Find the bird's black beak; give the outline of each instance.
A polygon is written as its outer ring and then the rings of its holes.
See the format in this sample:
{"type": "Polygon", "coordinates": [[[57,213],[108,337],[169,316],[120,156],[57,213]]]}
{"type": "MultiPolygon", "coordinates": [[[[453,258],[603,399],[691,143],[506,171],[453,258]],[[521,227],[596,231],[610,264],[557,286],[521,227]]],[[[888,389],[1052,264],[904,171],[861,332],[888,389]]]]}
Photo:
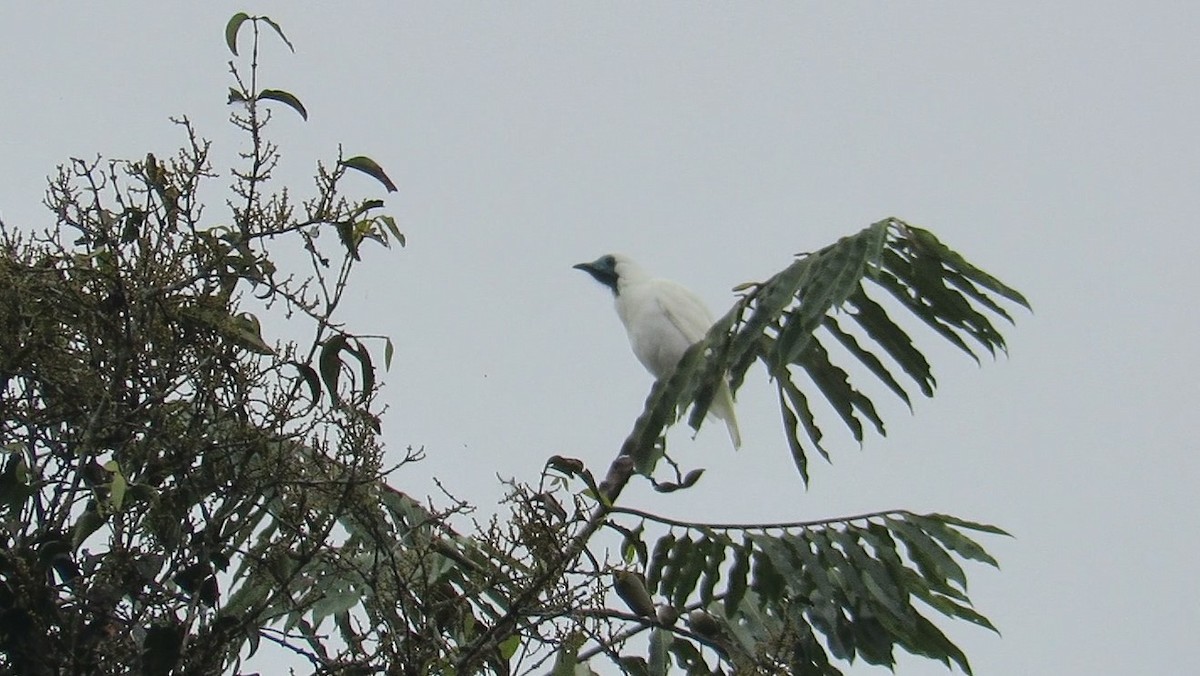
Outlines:
{"type": "Polygon", "coordinates": [[[603,284],[609,288],[615,293],[617,292],[617,275],[611,264],[607,265],[602,264],[603,258],[597,261],[581,263],[574,265],[573,268],[585,271],[597,281],[603,284]]]}

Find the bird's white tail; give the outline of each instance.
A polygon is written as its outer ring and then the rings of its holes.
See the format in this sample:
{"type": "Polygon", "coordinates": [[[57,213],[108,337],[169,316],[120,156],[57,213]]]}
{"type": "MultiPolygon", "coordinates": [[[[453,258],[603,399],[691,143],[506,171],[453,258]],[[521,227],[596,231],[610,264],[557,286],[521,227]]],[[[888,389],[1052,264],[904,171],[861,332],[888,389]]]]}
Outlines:
{"type": "Polygon", "coordinates": [[[734,404],[731,393],[727,385],[723,383],[715,395],[709,410],[716,418],[723,420],[726,424],[730,438],[735,450],[740,449],[741,443],[741,438],[734,408],[734,404]]]}

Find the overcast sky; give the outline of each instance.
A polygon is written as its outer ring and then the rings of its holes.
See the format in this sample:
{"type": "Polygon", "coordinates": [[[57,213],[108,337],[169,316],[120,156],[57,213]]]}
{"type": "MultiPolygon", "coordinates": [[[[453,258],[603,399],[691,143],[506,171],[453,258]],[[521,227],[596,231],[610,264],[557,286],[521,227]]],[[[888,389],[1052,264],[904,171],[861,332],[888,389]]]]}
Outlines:
{"type": "MultiPolygon", "coordinates": [[[[973,600],[1003,631],[1003,638],[961,622],[950,629],[980,674],[1179,674],[1200,663],[1200,523],[1196,287],[1200,174],[1200,4],[1187,2],[646,4],[642,3],[104,3],[6,3],[0,12],[0,217],[12,227],[45,226],[53,217],[40,206],[45,176],[68,157],[169,155],[184,138],[167,117],[186,114],[213,143],[219,169],[242,145],[226,123],[224,23],[235,10],[269,14],[283,25],[298,53],[267,45],[264,83],[299,95],[311,114],[307,124],[282,109],[272,130],[286,156],[280,181],[306,191],[313,162],[344,150],[377,158],[401,189],[387,201],[410,242],[402,251],[369,250],[346,316],[352,329],[392,335],[398,352],[385,389],[387,444],[425,446],[429,459],[395,477],[398,488],[431,494],[433,475],[488,513],[503,492],[496,475],[533,481],[548,455],[563,453],[605,467],[639,411],[651,380],[632,356],[605,290],[570,265],[615,250],[693,288],[720,314],[732,303],[731,286],[773,274],[796,252],[813,250],[891,214],[920,225],[1030,297],[1036,313],[1017,312],[1008,357],[977,365],[922,333],[940,382],[937,398],[916,403],[916,416],[888,402],[888,438],[871,438],[863,449],[838,436],[832,466],[819,464],[806,491],[790,462],[771,388],[756,370],[738,396],[744,447],[735,456],[721,427],[671,436],[675,455],[710,469],[696,489],[664,498],[638,487],[622,500],[684,518],[737,521],[812,518],[894,507],[946,512],[1003,526],[1017,538],[985,540],[1003,569],[970,568],[973,600]]],[[[946,674],[940,664],[905,658],[900,674],[946,674]]],[[[213,223],[229,220],[214,190],[213,223]]],[[[860,664],[850,674],[888,673],[860,664]]]]}

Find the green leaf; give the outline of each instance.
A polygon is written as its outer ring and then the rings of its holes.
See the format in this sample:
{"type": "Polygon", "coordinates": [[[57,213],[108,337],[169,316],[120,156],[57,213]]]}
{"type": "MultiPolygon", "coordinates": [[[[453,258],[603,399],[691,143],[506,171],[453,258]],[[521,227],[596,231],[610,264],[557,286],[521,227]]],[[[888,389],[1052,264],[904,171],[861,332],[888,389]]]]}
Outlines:
{"type": "Polygon", "coordinates": [[[928,397],[932,397],[936,383],[929,364],[923,355],[913,346],[911,338],[897,325],[893,322],[882,307],[871,299],[860,286],[847,302],[855,308],[851,315],[854,319],[867,333],[870,338],[880,345],[884,350],[920,388],[923,394],[928,397]]]}
{"type": "Polygon", "coordinates": [[[734,560],[729,569],[725,598],[723,602],[725,617],[733,617],[737,611],[746,593],[748,586],[747,580],[749,571],[751,555],[753,551],[753,541],[747,536],[743,541],[742,545],[734,548],[734,560]]]}
{"type": "Polygon", "coordinates": [[[833,535],[838,532],[832,527],[808,532],[808,538],[812,543],[821,565],[829,572],[829,577],[837,589],[848,599],[854,609],[869,608],[875,605],[872,595],[865,578],[865,572],[853,565],[844,553],[834,545],[833,535]]]}
{"type": "Polygon", "coordinates": [[[331,397],[336,402],[340,402],[340,396],[338,392],[338,384],[342,363],[340,353],[347,348],[347,336],[343,334],[337,334],[325,341],[322,347],[319,359],[320,374],[331,397]]]}
{"type": "Polygon", "coordinates": [[[1023,306],[1027,309],[1031,309],[1029,302],[1021,293],[1001,282],[996,278],[971,264],[959,254],[942,244],[932,232],[906,224],[908,230],[917,246],[936,255],[949,266],[980,285],[1010,300],[1023,306]]]}
{"type": "Polygon", "coordinates": [[[962,332],[993,354],[996,348],[1005,349],[1004,338],[983,314],[976,310],[964,295],[947,284],[947,275],[952,274],[943,261],[910,241],[893,240],[883,254],[882,266],[891,273],[887,276],[880,275],[879,280],[888,284],[903,283],[903,296],[911,302],[915,302],[928,317],[924,319],[937,329],[938,326],[957,337],[957,332],[962,332]],[[889,275],[895,282],[888,280],[889,275]]]}
{"type": "Polygon", "coordinates": [[[721,566],[725,559],[727,550],[732,544],[728,537],[724,535],[713,535],[709,541],[707,557],[703,565],[703,575],[700,586],[699,597],[702,607],[707,607],[713,603],[716,585],[721,577],[721,566]]]}
{"type": "Polygon", "coordinates": [[[240,29],[244,22],[250,18],[245,12],[238,12],[231,17],[226,26],[225,31],[225,39],[228,47],[232,54],[238,56],[237,41],[237,37],[240,29]]]}
{"type": "Polygon", "coordinates": [[[893,637],[875,615],[869,610],[862,609],[855,611],[849,625],[853,635],[853,640],[859,654],[866,663],[891,667],[895,662],[893,637]]]}
{"type": "Polygon", "coordinates": [[[873,281],[886,290],[907,309],[915,315],[941,336],[964,352],[978,363],[979,358],[960,336],[944,323],[937,313],[921,300],[914,297],[908,286],[894,275],[882,270],[872,277],[873,281]]]}
{"type": "Polygon", "coordinates": [[[793,300],[800,282],[807,272],[807,258],[794,263],[759,286],[748,299],[752,304],[750,315],[741,324],[737,338],[728,353],[731,389],[736,390],[740,385],[746,371],[752,363],[762,355],[762,346],[759,339],[769,327],[776,325],[783,311],[793,300]]]}
{"type": "MultiPolygon", "coordinates": [[[[622,446],[622,454],[628,455],[634,459],[636,472],[649,476],[657,463],[664,455],[665,449],[662,431],[675,420],[676,404],[679,391],[683,389],[681,369],[677,368],[675,372],[665,380],[656,380],[648,396],[642,413],[635,423],[634,428],[622,446]]],[[[686,353],[681,365],[688,358],[686,353]]]]}
{"type": "Polygon", "coordinates": [[[923,528],[929,534],[941,541],[946,548],[955,552],[964,558],[982,562],[998,568],[1000,564],[983,547],[970,538],[938,519],[909,514],[904,518],[923,528]]]}
{"type": "Polygon", "coordinates": [[[673,639],[673,633],[660,628],[655,628],[650,633],[648,668],[650,676],[667,676],[670,668],[669,650],[673,639]]]}
{"type": "Polygon", "coordinates": [[[385,358],[385,370],[390,370],[390,365],[391,365],[394,353],[394,347],[390,338],[385,338],[385,350],[384,354],[385,358]]]}
{"type": "Polygon", "coordinates": [[[364,601],[364,592],[340,581],[340,585],[330,588],[327,583],[322,597],[311,605],[311,615],[314,626],[319,626],[325,618],[347,611],[364,601]]]}
{"type": "Polygon", "coordinates": [[[398,189],[380,166],[373,160],[364,156],[356,156],[342,161],[341,164],[347,167],[364,173],[374,178],[386,187],[389,192],[394,192],[398,189]]]}
{"type": "Polygon", "coordinates": [[[376,220],[383,224],[391,234],[399,243],[402,248],[406,245],[406,241],[405,237],[398,227],[395,220],[392,216],[384,215],[380,215],[376,220]]]}
{"type": "Polygon", "coordinates": [[[882,363],[876,355],[862,347],[854,336],[843,331],[833,316],[827,316],[824,320],[824,328],[839,341],[838,342],[852,354],[878,378],[883,381],[888,388],[899,397],[912,409],[911,402],[907,393],[882,363]]]}
{"type": "MultiPolygon", "coordinates": [[[[660,584],[667,561],[676,539],[674,534],[669,532],[656,542],[650,557],[646,572],[647,586],[650,590],[660,589],[660,584]]],[[[662,588],[662,593],[666,594],[667,590],[662,588]]]]}
{"type": "Polygon", "coordinates": [[[807,585],[811,585],[820,597],[830,601],[834,599],[836,592],[828,569],[818,556],[822,541],[815,538],[816,531],[787,538],[784,542],[801,564],[800,575],[807,585]],[[817,554],[813,550],[814,546],[818,548],[817,554]]]}
{"type": "Polygon", "coordinates": [[[702,674],[706,675],[714,673],[704,658],[701,652],[692,641],[677,636],[671,641],[670,650],[675,657],[677,664],[684,668],[686,674],[702,674]]]}
{"type": "Polygon", "coordinates": [[[299,372],[309,389],[312,403],[315,405],[321,400],[321,394],[320,379],[316,371],[310,365],[294,360],[288,362],[296,368],[299,372]]]}
{"type": "Polygon", "coordinates": [[[949,555],[943,547],[919,526],[908,521],[906,516],[905,521],[888,517],[886,522],[890,530],[905,544],[909,558],[916,564],[922,576],[933,584],[933,588],[939,591],[957,591],[947,585],[947,579],[957,584],[959,589],[965,590],[966,578],[961,566],[949,555]]]}
{"type": "Polygon", "coordinates": [[[788,581],[787,574],[794,570],[789,561],[783,544],[776,538],[766,535],[752,535],[757,550],[751,561],[751,570],[750,587],[766,604],[774,604],[784,595],[788,581]],[[786,567],[782,570],[776,567],[776,561],[786,567]]]}
{"type": "Polygon", "coordinates": [[[933,519],[947,524],[959,527],[998,535],[1011,537],[1011,534],[999,527],[988,524],[971,521],[949,515],[936,513],[925,515],[925,518],[933,519]]]}
{"type": "MultiPolygon", "coordinates": [[[[689,533],[685,532],[683,536],[675,540],[663,569],[662,577],[659,588],[661,593],[669,598],[675,598],[681,577],[694,552],[694,542],[689,533]]],[[[676,602],[676,607],[683,604],[676,602]]]]}
{"type": "Polygon", "coordinates": [[[913,589],[914,594],[932,608],[949,617],[960,618],[999,634],[998,630],[987,618],[973,609],[963,605],[949,598],[922,587],[918,589],[913,589]]]}
{"type": "Polygon", "coordinates": [[[809,476],[807,468],[807,455],[799,439],[798,432],[798,418],[784,397],[783,386],[786,381],[790,385],[790,381],[778,380],[778,388],[779,404],[783,419],[785,434],[794,463],[800,474],[803,483],[807,486],[809,482],[809,476]]]}
{"type": "Polygon", "coordinates": [[[859,536],[872,547],[875,555],[892,573],[894,578],[899,580],[902,573],[907,569],[897,550],[895,541],[885,525],[871,521],[866,531],[858,530],[859,536]]]}
{"type": "MultiPolygon", "coordinates": [[[[993,326],[986,316],[976,310],[963,294],[946,283],[948,271],[941,261],[925,254],[911,259],[911,276],[906,280],[925,297],[929,299],[931,307],[949,324],[965,332],[972,337],[981,345],[993,353],[996,347],[1003,349],[1005,345],[1003,337],[993,326]]],[[[888,255],[896,255],[889,250],[888,255]]]]}
{"type": "Polygon", "coordinates": [[[844,660],[852,660],[855,653],[853,635],[849,630],[848,624],[840,606],[822,599],[810,599],[811,605],[805,614],[795,617],[794,622],[798,627],[804,627],[806,621],[813,628],[825,635],[830,651],[836,658],[844,660]]]}
{"type": "Polygon", "coordinates": [[[351,354],[359,361],[361,370],[361,383],[360,387],[361,391],[360,398],[364,401],[369,398],[375,388],[375,372],[369,351],[360,341],[355,340],[353,345],[347,344],[345,351],[351,354]]]}
{"type": "Polygon", "coordinates": [[[522,641],[520,634],[512,634],[499,643],[498,647],[501,658],[507,662],[514,656],[521,645],[522,641]]]}
{"type": "Polygon", "coordinates": [[[916,630],[917,642],[905,645],[905,648],[916,654],[939,660],[948,666],[952,659],[963,672],[969,676],[973,673],[966,656],[940,629],[929,620],[921,615],[916,615],[916,630]]]}
{"type": "MultiPolygon", "coordinates": [[[[787,402],[791,407],[804,429],[807,436],[820,455],[828,462],[831,457],[821,444],[824,435],[821,430],[816,424],[806,396],[792,382],[789,374],[785,371],[782,375],[776,376],[778,386],[787,397],[787,402]]],[[[802,457],[805,466],[801,473],[803,479],[807,485],[807,459],[802,457]]],[[[791,425],[789,429],[794,435],[795,423],[791,420],[787,420],[791,425]]],[[[799,444],[798,436],[795,436],[795,443],[799,444]]],[[[799,452],[803,453],[802,447],[799,452]]]]}
{"type": "Polygon", "coordinates": [[[943,271],[944,280],[966,295],[992,312],[1002,317],[1011,324],[1015,324],[1013,317],[1001,306],[977,287],[970,279],[953,269],[948,269],[943,271]]]}
{"type": "Polygon", "coordinates": [[[687,559],[681,562],[681,568],[680,575],[671,598],[672,604],[676,607],[684,606],[691,595],[696,589],[697,584],[706,567],[710,551],[715,546],[711,538],[705,537],[694,544],[688,552],[687,559]]]}
{"type": "MultiPolygon", "coordinates": [[[[735,621],[723,622],[718,618],[712,618],[720,631],[716,635],[719,640],[727,635],[733,638],[743,653],[753,655],[763,647],[763,638],[780,634],[782,627],[781,619],[765,601],[754,596],[752,591],[747,597],[747,602],[742,605],[740,615],[735,621]]],[[[697,628],[703,625],[695,624],[697,628]]],[[[689,615],[689,621],[693,616],[689,615]]]]}
{"type": "Polygon", "coordinates": [[[286,91],[273,89],[264,89],[256,96],[256,100],[271,100],[280,102],[290,107],[298,113],[305,120],[309,119],[306,109],[296,96],[286,91]]]}
{"type": "Polygon", "coordinates": [[[796,292],[802,302],[796,310],[787,312],[775,346],[775,354],[769,357],[780,363],[792,362],[807,349],[815,331],[826,314],[833,308],[839,306],[855,291],[869,264],[874,263],[869,257],[879,249],[874,241],[882,237],[883,229],[877,224],[854,236],[842,238],[838,243],[809,256],[803,261],[810,261],[809,274],[798,280],[796,292]]]}
{"type": "Polygon", "coordinates": [[[861,443],[864,438],[863,427],[855,412],[856,392],[849,382],[849,376],[844,370],[834,365],[829,361],[828,354],[815,338],[808,343],[808,347],[804,354],[798,356],[798,362],[852,433],[856,441],[861,443]]]}
{"type": "Polygon", "coordinates": [[[844,531],[831,528],[833,538],[849,558],[850,563],[860,573],[868,594],[893,616],[902,623],[910,621],[913,611],[908,599],[908,594],[902,584],[890,574],[886,566],[866,552],[859,542],[857,529],[849,528],[844,531]]]}
{"type": "Polygon", "coordinates": [[[262,21],[272,28],[275,32],[294,54],[295,48],[281,29],[280,25],[266,16],[261,16],[256,18],[262,21]]]}
{"type": "Polygon", "coordinates": [[[101,514],[94,506],[89,505],[89,507],[83,511],[75,522],[72,528],[72,549],[77,550],[89,536],[95,532],[103,525],[107,518],[106,516],[101,514]]]}

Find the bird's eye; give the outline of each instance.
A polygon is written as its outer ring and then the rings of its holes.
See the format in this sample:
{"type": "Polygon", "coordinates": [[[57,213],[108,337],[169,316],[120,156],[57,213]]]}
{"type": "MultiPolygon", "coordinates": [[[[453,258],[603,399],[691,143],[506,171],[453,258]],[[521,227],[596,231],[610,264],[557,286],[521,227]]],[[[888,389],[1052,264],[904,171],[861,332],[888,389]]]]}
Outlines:
{"type": "Polygon", "coordinates": [[[615,257],[611,255],[605,255],[601,260],[602,265],[606,268],[611,270],[615,269],[615,257]]]}

